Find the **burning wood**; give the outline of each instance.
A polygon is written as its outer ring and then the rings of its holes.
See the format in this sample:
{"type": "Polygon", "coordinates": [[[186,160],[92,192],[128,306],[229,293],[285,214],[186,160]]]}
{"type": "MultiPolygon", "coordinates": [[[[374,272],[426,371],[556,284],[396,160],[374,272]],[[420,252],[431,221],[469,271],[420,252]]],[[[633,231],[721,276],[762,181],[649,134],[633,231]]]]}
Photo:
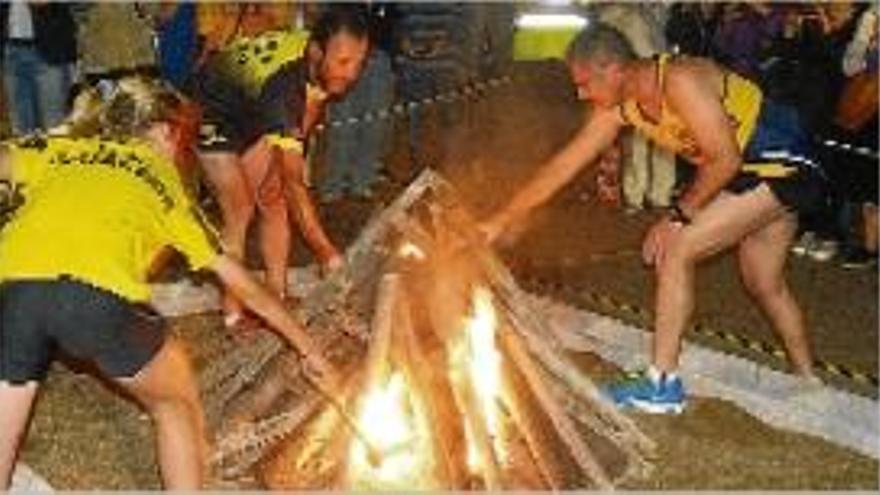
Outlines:
{"type": "Polygon", "coordinates": [[[475,225],[447,183],[431,172],[424,172],[399,199],[371,222],[348,252],[348,276],[324,282],[304,298],[303,317],[318,340],[324,343],[327,356],[342,369],[351,369],[345,389],[329,403],[304,384],[295,358],[281,357],[286,352],[274,336],[264,335],[252,346],[233,350],[204,374],[203,383],[209,410],[217,419],[218,452],[214,460],[221,473],[233,479],[251,470],[271,488],[470,489],[612,487],[617,481],[646,467],[654,444],[600,397],[591,381],[571,363],[521,293],[509,271],[479,239],[475,225]]]}

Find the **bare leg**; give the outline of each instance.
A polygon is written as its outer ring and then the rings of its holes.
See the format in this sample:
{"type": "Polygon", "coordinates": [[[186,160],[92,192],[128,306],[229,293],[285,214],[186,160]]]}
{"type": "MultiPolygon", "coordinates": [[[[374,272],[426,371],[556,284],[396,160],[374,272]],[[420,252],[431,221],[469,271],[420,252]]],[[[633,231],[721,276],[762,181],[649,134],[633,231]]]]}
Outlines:
{"type": "MultiPolygon", "coordinates": [[[[240,260],[244,259],[247,230],[253,214],[254,204],[253,195],[250,189],[246,178],[235,154],[227,152],[210,152],[201,154],[200,159],[203,169],[213,191],[220,205],[223,218],[223,226],[222,233],[225,246],[228,254],[240,260]]],[[[226,291],[223,302],[224,310],[227,315],[242,313],[242,304],[226,291]]]]}
{"type": "Polygon", "coordinates": [[[282,173],[290,211],[291,221],[295,220],[299,225],[301,231],[309,246],[321,264],[326,268],[336,268],[341,262],[341,256],[327,235],[322,226],[313,201],[304,181],[304,161],[301,155],[291,152],[275,152],[282,156],[283,169],[282,173]]]}
{"type": "Polygon", "coordinates": [[[797,228],[797,223],[793,214],[787,214],[747,236],[740,245],[738,254],[741,274],[744,285],[752,296],[760,305],[781,337],[790,358],[797,373],[811,376],[813,361],[803,315],[784,278],[784,268],[790,245],[793,241],[797,228]]]}
{"type": "Polygon", "coordinates": [[[177,490],[202,488],[205,462],[207,458],[207,442],[205,438],[204,420],[195,379],[183,346],[177,341],[169,339],[157,355],[132,378],[117,379],[116,381],[134,396],[146,409],[154,422],[160,467],[164,488],[177,490]]]}
{"type": "Polygon", "coordinates": [[[286,278],[291,242],[291,233],[283,185],[280,173],[280,164],[272,162],[274,155],[269,147],[260,141],[243,156],[243,167],[247,175],[251,190],[255,192],[256,205],[259,212],[260,244],[266,270],[266,283],[272,291],[283,298],[286,294],[287,284],[286,278]]]}
{"type": "Polygon", "coordinates": [[[30,382],[20,385],[13,385],[7,382],[0,382],[0,493],[9,489],[19,446],[28,426],[32,406],[39,386],[38,382],[30,382]]]}
{"type": "Polygon", "coordinates": [[[653,363],[660,371],[672,371],[677,368],[681,345],[681,339],[692,315],[694,304],[694,271],[697,263],[738,243],[744,236],[779,217],[785,211],[768,188],[763,185],[754,190],[738,195],[723,193],[700,211],[692,224],[683,228],[675,238],[671,240],[664,258],[656,268],[657,284],[655,298],[656,319],[653,346],[653,363]]]}
{"type": "Polygon", "coordinates": [[[649,184],[649,150],[648,141],[640,134],[630,131],[622,141],[624,148],[629,150],[628,156],[622,167],[622,188],[626,206],[638,209],[642,208],[649,184]]]}

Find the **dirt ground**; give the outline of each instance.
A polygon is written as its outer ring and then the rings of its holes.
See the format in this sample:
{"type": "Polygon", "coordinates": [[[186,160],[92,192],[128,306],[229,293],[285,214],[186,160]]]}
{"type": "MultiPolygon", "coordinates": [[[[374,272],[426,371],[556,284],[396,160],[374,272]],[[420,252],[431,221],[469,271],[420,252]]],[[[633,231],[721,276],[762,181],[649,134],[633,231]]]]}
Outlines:
{"type": "MultiPolygon", "coordinates": [[[[684,414],[676,417],[635,416],[637,423],[661,446],[653,476],[628,483],[625,488],[660,489],[800,489],[877,490],[878,461],[813,437],[772,429],[727,402],[696,398],[684,414]]],[[[632,215],[595,203],[590,173],[585,173],[532,218],[517,242],[501,250],[526,289],[552,295],[572,305],[615,315],[649,329],[652,274],[642,266],[636,254],[643,231],[653,218],[651,212],[632,215]],[[600,302],[594,294],[608,296],[600,302]]],[[[436,165],[455,180],[480,216],[500,204],[537,165],[568,138],[582,116],[562,73],[556,66],[530,65],[516,68],[513,83],[494,90],[489,97],[471,105],[456,119],[461,136],[453,136],[448,127],[434,126],[428,140],[457,139],[448,160],[417,156],[418,162],[436,165]]],[[[146,489],[159,487],[149,421],[134,405],[117,399],[91,378],[72,373],[59,366],[54,368],[40,399],[22,458],[61,489],[146,489]]],[[[789,281],[806,311],[818,358],[876,377],[878,354],[878,279],[875,271],[846,271],[832,265],[794,258],[789,267],[789,281]]],[[[698,323],[778,347],[772,331],[740,286],[730,255],[711,261],[698,271],[698,323]]],[[[396,131],[388,160],[388,182],[373,200],[336,202],[321,207],[331,235],[343,245],[351,241],[372,211],[394,196],[417,170],[402,134],[406,122],[395,122],[396,131]]],[[[188,341],[200,367],[220,329],[220,316],[213,314],[175,319],[172,329],[188,341]]],[[[689,339],[729,352],[738,353],[776,367],[785,367],[779,360],[720,339],[690,333],[689,339]]],[[[876,385],[825,372],[825,379],[843,388],[876,397],[876,385]]],[[[296,258],[298,264],[310,261],[300,248],[296,258]]],[[[425,115],[429,122],[440,118],[435,110],[425,115]]]]}

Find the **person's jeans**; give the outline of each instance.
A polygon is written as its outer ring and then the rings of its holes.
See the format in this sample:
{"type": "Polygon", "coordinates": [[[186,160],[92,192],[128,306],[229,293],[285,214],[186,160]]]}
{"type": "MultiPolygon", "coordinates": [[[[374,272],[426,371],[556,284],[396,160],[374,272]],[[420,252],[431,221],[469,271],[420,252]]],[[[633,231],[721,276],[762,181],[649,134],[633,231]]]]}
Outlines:
{"type": "Polygon", "coordinates": [[[61,123],[66,114],[67,102],[72,77],[70,64],[54,65],[46,63],[38,53],[33,45],[12,43],[7,43],[4,52],[4,80],[13,131],[18,135],[24,134],[40,129],[48,129],[61,123]]]}
{"type": "Polygon", "coordinates": [[[329,126],[327,130],[327,169],[320,188],[322,194],[333,196],[342,194],[346,188],[350,189],[357,195],[367,195],[378,177],[383,165],[381,160],[390,124],[389,119],[375,119],[379,110],[387,109],[392,105],[394,91],[393,76],[388,55],[380,50],[374,50],[364,69],[360,78],[344,99],[331,105],[329,109],[329,122],[342,121],[342,126],[329,126]],[[368,112],[374,117],[368,121],[362,120],[353,124],[345,122],[351,118],[362,119],[368,112]]]}

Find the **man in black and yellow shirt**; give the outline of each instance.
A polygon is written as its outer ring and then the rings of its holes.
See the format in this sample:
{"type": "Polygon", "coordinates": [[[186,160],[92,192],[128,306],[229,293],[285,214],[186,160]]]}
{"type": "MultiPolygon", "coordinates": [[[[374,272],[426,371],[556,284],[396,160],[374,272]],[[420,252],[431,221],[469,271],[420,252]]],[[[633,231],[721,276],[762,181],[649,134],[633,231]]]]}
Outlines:
{"type": "MultiPolygon", "coordinates": [[[[358,78],[369,48],[367,19],[363,10],[347,6],[330,6],[309,33],[290,31],[272,31],[253,37],[240,37],[210,56],[197,77],[195,92],[204,109],[200,143],[202,164],[223,212],[223,237],[232,255],[243,257],[247,232],[255,207],[260,216],[260,238],[269,287],[281,295],[285,293],[290,240],[289,222],[296,222],[324,269],[337,269],[342,263],[341,256],[322,228],[306,183],[304,153],[306,137],[318,121],[326,100],[344,94],[358,78]]],[[[241,320],[241,309],[235,298],[227,297],[224,302],[228,325],[241,320]]]]}
{"type": "Polygon", "coordinates": [[[512,224],[556,192],[610,145],[621,129],[630,125],[659,145],[680,155],[696,167],[695,179],[681,194],[667,214],[649,230],[642,248],[644,262],[656,269],[655,316],[651,365],[646,372],[608,388],[609,395],[618,405],[658,413],[679,413],[685,406],[684,388],[677,372],[682,337],[694,307],[694,273],[697,263],[728,248],[736,248],[744,284],[769,317],[783,341],[796,373],[814,381],[812,356],[801,311],[785,281],[783,273],[787,254],[797,229],[797,213],[809,211],[824,202],[824,174],[811,155],[809,139],[793,110],[766,99],[755,84],[706,60],[686,57],[677,58],[636,59],[626,40],[612,28],[600,24],[586,28],[572,42],[566,59],[579,97],[594,104],[589,118],[567,146],[554,156],[524,188],[483,226],[488,239],[495,240],[512,224]]]}
{"type": "Polygon", "coordinates": [[[179,116],[186,103],[171,91],[142,79],[125,79],[93,120],[101,126],[97,132],[78,133],[91,125],[73,126],[75,137],[29,138],[4,144],[0,151],[0,181],[13,185],[22,201],[0,233],[0,430],[0,491],[8,487],[15,459],[39,384],[45,379],[53,347],[90,362],[144,405],[155,422],[160,466],[166,489],[196,489],[201,486],[206,455],[202,413],[195,380],[181,343],[165,336],[163,319],[149,309],[148,272],[163,250],[170,247],[185,255],[192,269],[209,269],[308,358],[310,364],[335,382],[332,369],[315,351],[312,342],[276,296],[261,286],[236,259],[221,253],[220,246],[188,196],[175,166],[186,131],[179,116]]]}

